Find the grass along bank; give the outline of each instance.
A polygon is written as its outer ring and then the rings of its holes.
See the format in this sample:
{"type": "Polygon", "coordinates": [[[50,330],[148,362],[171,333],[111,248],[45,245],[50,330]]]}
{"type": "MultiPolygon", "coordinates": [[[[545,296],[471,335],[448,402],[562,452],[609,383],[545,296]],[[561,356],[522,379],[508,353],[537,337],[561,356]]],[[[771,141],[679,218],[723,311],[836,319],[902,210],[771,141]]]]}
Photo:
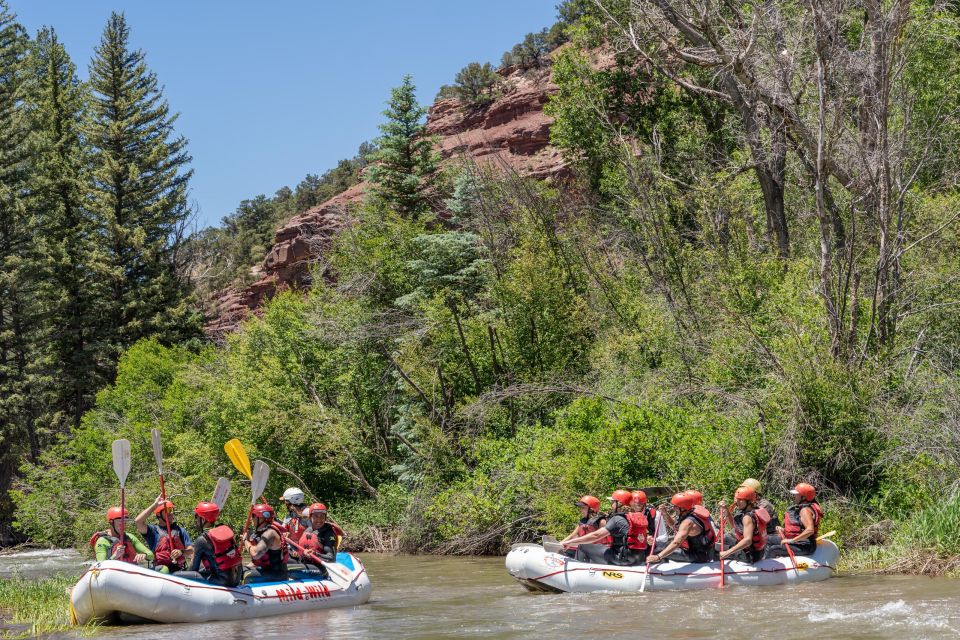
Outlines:
{"type": "MultiPolygon", "coordinates": [[[[68,589],[76,583],[76,576],[62,575],[33,580],[21,577],[0,578],[0,639],[28,637],[61,631],[71,628],[68,589]]],[[[74,630],[83,635],[93,634],[94,627],[87,626],[74,630]]]]}

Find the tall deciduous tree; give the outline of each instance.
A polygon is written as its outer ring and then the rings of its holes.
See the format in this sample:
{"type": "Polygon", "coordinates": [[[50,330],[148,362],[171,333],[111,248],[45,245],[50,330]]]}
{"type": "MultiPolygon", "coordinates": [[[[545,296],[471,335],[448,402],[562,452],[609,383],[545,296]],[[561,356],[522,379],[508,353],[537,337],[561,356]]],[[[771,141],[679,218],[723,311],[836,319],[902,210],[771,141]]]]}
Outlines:
{"type": "Polygon", "coordinates": [[[187,140],[173,132],[177,116],[171,113],[154,73],[147,68],[143,51],[130,49],[129,30],[123,15],[115,13],[110,17],[90,65],[91,115],[86,134],[93,151],[91,208],[104,228],[108,261],[109,302],[103,336],[116,352],[153,333],[169,341],[196,330],[197,319],[187,306],[187,288],[178,271],[178,260],[183,259],[183,229],[190,212],[187,201],[188,183],[193,171],[187,168],[191,159],[186,150],[187,140]]]}
{"type": "Polygon", "coordinates": [[[31,176],[31,206],[37,221],[35,240],[39,255],[40,297],[46,310],[43,324],[49,334],[42,345],[41,363],[50,381],[45,385],[54,395],[49,406],[58,414],[52,426],[78,426],[82,413],[92,405],[94,394],[106,382],[104,361],[110,361],[100,350],[95,333],[99,312],[108,294],[103,287],[104,255],[98,246],[101,236],[85,202],[87,192],[86,159],[81,131],[86,101],[85,87],[77,79],[76,68],[53,29],[45,28],[38,33],[29,57],[29,81],[26,99],[31,131],[31,152],[34,170],[31,176]]]}
{"type": "Polygon", "coordinates": [[[432,140],[425,135],[426,129],[424,118],[426,111],[417,101],[412,77],[407,75],[400,86],[392,90],[388,109],[383,112],[388,120],[379,127],[383,135],[376,141],[379,148],[374,157],[375,164],[368,175],[375,186],[374,193],[387,204],[394,207],[401,215],[415,217],[427,210],[428,204],[425,193],[429,186],[438,161],[433,149],[432,140]]]}

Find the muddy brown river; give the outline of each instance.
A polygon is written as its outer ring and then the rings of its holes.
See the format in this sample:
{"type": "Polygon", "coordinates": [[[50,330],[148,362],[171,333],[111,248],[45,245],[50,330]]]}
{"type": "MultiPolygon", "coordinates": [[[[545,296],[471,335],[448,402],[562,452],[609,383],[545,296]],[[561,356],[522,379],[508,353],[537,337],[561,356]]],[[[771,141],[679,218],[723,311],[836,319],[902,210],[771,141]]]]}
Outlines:
{"type": "MultiPolygon", "coordinates": [[[[697,639],[701,638],[854,639],[898,638],[923,639],[960,638],[960,580],[907,577],[842,576],[821,583],[761,588],[732,587],[714,591],[632,594],[529,594],[506,573],[502,558],[470,558],[399,556],[360,554],[372,581],[373,595],[369,604],[358,607],[226,623],[113,627],[103,629],[96,638],[140,638],[180,640],[263,638],[356,638],[360,639],[437,638],[512,638],[697,639]]],[[[15,571],[34,578],[61,572],[80,574],[83,559],[44,551],[0,557],[0,577],[15,571]]]]}

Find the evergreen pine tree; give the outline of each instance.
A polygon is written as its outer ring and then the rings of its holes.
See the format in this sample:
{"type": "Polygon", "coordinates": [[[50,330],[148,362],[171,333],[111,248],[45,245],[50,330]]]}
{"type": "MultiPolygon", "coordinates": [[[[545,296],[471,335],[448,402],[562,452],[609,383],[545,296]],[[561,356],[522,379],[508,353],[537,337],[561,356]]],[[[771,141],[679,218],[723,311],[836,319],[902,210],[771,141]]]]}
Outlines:
{"type": "Polygon", "coordinates": [[[433,150],[433,141],[425,136],[426,126],[423,119],[427,111],[416,101],[415,88],[411,76],[407,75],[400,86],[392,90],[388,109],[382,113],[388,118],[379,128],[383,135],[376,140],[378,149],[373,158],[374,163],[369,172],[370,179],[374,184],[374,194],[402,215],[416,217],[429,207],[424,193],[430,186],[433,174],[437,167],[438,159],[433,150]]]}
{"type": "Polygon", "coordinates": [[[154,75],[146,65],[143,51],[129,49],[129,30],[123,14],[112,13],[90,65],[89,82],[92,92],[90,120],[85,134],[92,149],[91,209],[104,229],[110,292],[103,337],[116,352],[124,349],[140,338],[151,334],[172,342],[199,330],[199,318],[187,305],[188,292],[177,263],[184,256],[182,231],[189,214],[187,191],[192,171],[187,168],[191,159],[186,150],[187,141],[173,132],[176,115],[172,114],[154,75]]]}
{"type": "Polygon", "coordinates": [[[47,373],[51,407],[60,418],[52,421],[54,428],[78,425],[82,413],[90,407],[95,393],[107,380],[109,354],[102,353],[96,340],[97,317],[108,294],[103,288],[104,258],[97,245],[102,236],[85,205],[87,186],[85,171],[86,161],[81,134],[86,94],[76,75],[76,69],[52,28],[45,28],[38,33],[29,58],[30,83],[27,99],[31,131],[31,147],[34,171],[31,177],[31,205],[37,221],[35,243],[41,258],[38,271],[41,281],[39,293],[47,312],[42,321],[47,333],[38,363],[47,373]]]}

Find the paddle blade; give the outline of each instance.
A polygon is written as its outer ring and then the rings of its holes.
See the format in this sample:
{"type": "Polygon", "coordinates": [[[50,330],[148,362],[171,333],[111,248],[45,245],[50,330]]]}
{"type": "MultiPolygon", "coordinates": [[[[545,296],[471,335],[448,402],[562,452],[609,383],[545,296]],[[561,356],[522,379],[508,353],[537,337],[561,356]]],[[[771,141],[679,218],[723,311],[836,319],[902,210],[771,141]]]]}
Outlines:
{"type": "Polygon", "coordinates": [[[224,444],[224,449],[236,469],[249,479],[252,479],[252,474],[250,462],[247,454],[241,442],[237,439],[232,439],[224,444]]]}
{"type": "Polygon", "coordinates": [[[268,465],[258,460],[254,462],[252,473],[252,480],[251,487],[252,491],[251,504],[255,504],[259,496],[262,495],[269,476],[270,470],[268,465]]]}
{"type": "Polygon", "coordinates": [[[153,451],[159,474],[163,476],[163,460],[161,443],[159,430],[155,429],[151,429],[151,436],[153,451]]]}
{"type": "Polygon", "coordinates": [[[112,442],[113,468],[119,480],[121,487],[125,486],[126,479],[129,473],[131,465],[131,453],[130,442],[125,439],[119,439],[112,442]]]}
{"type": "Polygon", "coordinates": [[[222,509],[230,493],[231,488],[229,480],[223,477],[220,477],[215,488],[213,495],[212,502],[222,509]]]}

